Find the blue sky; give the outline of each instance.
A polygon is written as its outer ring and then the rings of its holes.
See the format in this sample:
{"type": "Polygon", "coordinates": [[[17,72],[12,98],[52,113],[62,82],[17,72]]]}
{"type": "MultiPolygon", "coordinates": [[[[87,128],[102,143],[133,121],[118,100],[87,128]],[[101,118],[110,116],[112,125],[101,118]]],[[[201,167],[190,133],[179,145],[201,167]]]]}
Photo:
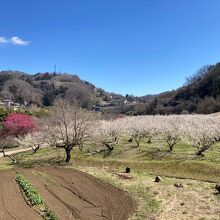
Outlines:
{"type": "Polygon", "coordinates": [[[0,0],[1,11],[0,16],[0,70],[10,69],[24,71],[30,73],[53,71],[54,65],[63,72],[76,73],[81,78],[109,91],[125,94],[143,95],[156,93],[177,88],[185,82],[185,78],[193,73],[202,66],[206,64],[214,64],[220,60],[220,0],[214,0],[61,0],[0,0]]]}

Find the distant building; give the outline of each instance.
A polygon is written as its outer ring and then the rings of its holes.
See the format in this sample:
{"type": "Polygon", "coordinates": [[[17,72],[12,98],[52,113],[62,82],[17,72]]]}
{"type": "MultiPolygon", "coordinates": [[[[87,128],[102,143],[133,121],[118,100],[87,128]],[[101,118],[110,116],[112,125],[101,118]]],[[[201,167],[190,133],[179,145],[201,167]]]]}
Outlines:
{"type": "Polygon", "coordinates": [[[5,99],[2,101],[4,106],[7,107],[11,107],[11,106],[14,102],[12,100],[8,99],[5,99]]]}
{"type": "Polygon", "coordinates": [[[21,104],[20,103],[16,103],[9,99],[5,99],[2,101],[0,101],[0,106],[7,108],[11,108],[15,111],[17,111],[20,107],[21,109],[21,104]]]}
{"type": "Polygon", "coordinates": [[[97,112],[101,112],[102,108],[103,107],[97,106],[93,106],[92,110],[97,112]]]}

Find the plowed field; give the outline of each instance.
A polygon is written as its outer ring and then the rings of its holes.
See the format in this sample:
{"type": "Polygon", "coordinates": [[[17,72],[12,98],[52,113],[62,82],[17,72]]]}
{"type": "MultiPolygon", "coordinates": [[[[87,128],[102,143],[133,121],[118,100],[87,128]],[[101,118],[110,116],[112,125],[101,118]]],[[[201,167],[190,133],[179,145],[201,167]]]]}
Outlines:
{"type": "MultiPolygon", "coordinates": [[[[19,169],[18,171],[24,175],[34,187],[38,190],[39,194],[43,197],[47,204],[57,215],[59,219],[66,220],[71,219],[94,220],[108,219],[111,220],[126,220],[135,211],[135,203],[129,194],[97,179],[87,174],[77,170],[57,167],[48,167],[50,166],[33,169],[19,169]]],[[[32,208],[27,205],[15,180],[16,169],[11,171],[4,171],[0,172],[0,219],[7,220],[28,220],[30,219],[35,220],[42,219],[32,208]]]]}

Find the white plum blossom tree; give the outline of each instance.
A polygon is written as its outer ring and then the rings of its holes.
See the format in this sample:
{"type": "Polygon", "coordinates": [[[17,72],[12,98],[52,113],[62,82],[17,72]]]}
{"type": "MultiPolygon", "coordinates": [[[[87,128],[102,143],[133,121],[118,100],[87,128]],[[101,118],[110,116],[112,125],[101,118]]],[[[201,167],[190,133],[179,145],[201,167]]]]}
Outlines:
{"type": "Polygon", "coordinates": [[[209,116],[189,116],[185,121],[185,131],[184,129],[185,140],[187,141],[195,147],[197,148],[197,150],[196,154],[200,156],[204,156],[204,152],[208,150],[219,140],[220,134],[220,122],[219,117],[209,116]]]}
{"type": "Polygon", "coordinates": [[[132,138],[130,139],[136,143],[136,147],[139,147],[142,140],[143,142],[144,138],[148,142],[150,142],[152,138],[155,134],[155,126],[153,122],[153,116],[135,116],[133,117],[127,117],[122,120],[124,120],[125,132],[125,134],[132,138]]]}
{"type": "Polygon", "coordinates": [[[167,148],[168,146],[168,151],[171,152],[173,151],[174,146],[182,140],[183,132],[183,116],[182,118],[179,116],[174,115],[172,116],[155,116],[156,134],[155,138],[157,142],[158,142],[162,145],[165,145],[167,148]]]}
{"type": "Polygon", "coordinates": [[[115,147],[118,143],[120,137],[123,133],[124,132],[123,127],[124,129],[123,122],[125,122],[121,119],[117,119],[113,120],[108,120],[110,121],[105,120],[101,120],[97,123],[93,132],[93,140],[92,140],[95,145],[98,145],[102,147],[95,152],[97,153],[103,152],[106,154],[104,155],[109,155],[114,149],[115,147]]]}
{"type": "Polygon", "coordinates": [[[45,142],[44,137],[42,132],[38,131],[35,132],[26,134],[26,135],[18,137],[17,139],[16,137],[16,141],[20,144],[20,146],[28,148],[32,148],[32,149],[35,154],[45,142]]]}

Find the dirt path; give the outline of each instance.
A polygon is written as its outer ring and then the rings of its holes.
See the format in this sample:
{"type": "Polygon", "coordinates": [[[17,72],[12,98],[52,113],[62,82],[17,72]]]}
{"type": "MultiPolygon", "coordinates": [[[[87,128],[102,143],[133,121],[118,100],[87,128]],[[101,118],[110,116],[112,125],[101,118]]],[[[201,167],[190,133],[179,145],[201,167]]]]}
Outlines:
{"type": "MultiPolygon", "coordinates": [[[[6,155],[11,155],[23,152],[30,151],[33,149],[31,148],[18,148],[20,149],[12,150],[5,151],[6,155]]],[[[1,151],[0,154],[0,158],[3,157],[3,153],[1,151]]]]}
{"type": "MultiPolygon", "coordinates": [[[[13,150],[6,150],[5,153],[7,155],[12,155],[23,152],[29,151],[33,151],[34,150],[30,147],[28,148],[20,147],[18,148],[17,148],[13,150]]],[[[0,158],[4,157],[4,156],[2,152],[0,152],[0,158]]],[[[49,147],[47,145],[45,146],[40,147],[42,148],[49,147]]]]}
{"type": "MultiPolygon", "coordinates": [[[[129,194],[103,182],[85,173],[72,169],[68,169],[57,167],[51,167],[50,166],[38,168],[37,170],[25,169],[19,169],[19,172],[23,173],[42,196],[48,205],[59,217],[62,220],[82,219],[83,220],[99,220],[103,219],[110,220],[126,220],[135,211],[135,203],[129,194]]],[[[24,201],[14,180],[15,172],[9,171],[0,172],[0,181],[2,188],[0,192],[0,219],[20,219],[24,220],[29,219],[39,219],[38,215],[28,207],[24,201]],[[15,208],[18,202],[18,208],[15,208]],[[10,184],[6,184],[8,183],[10,178],[10,184]]]]}

